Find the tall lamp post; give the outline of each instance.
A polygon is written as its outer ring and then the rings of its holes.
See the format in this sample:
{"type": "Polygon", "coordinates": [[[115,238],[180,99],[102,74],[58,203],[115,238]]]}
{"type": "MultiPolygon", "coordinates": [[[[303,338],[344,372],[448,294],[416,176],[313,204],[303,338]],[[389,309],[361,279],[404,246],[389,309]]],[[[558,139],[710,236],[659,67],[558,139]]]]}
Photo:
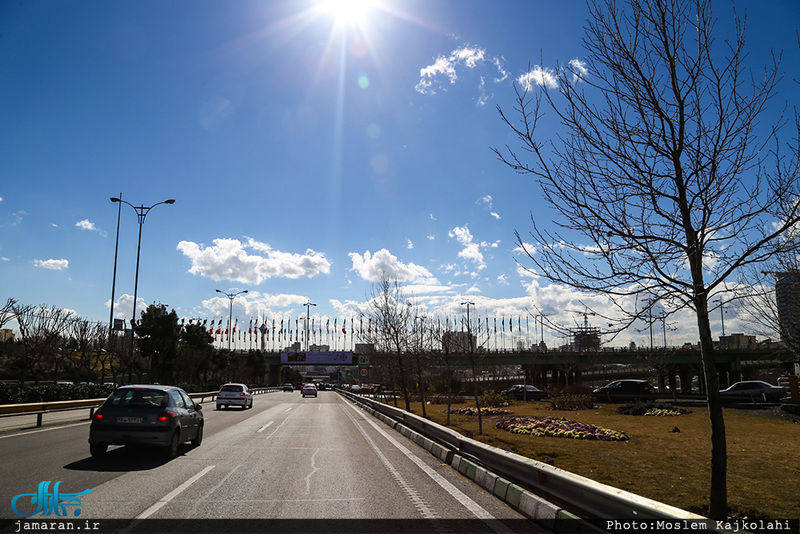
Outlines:
{"type": "MultiPolygon", "coordinates": [[[[117,266],[118,254],[119,236],[119,232],[121,213],[121,203],[118,203],[118,215],[116,231],[115,248],[114,263],[112,281],[112,290],[110,306],[109,335],[109,340],[110,340],[113,332],[114,322],[113,318],[114,314],[115,294],[115,290],[117,266]]],[[[120,193],[120,200],[122,196],[122,193],[120,193]]]]}
{"type": "Polygon", "coordinates": [[[234,293],[227,293],[220,290],[216,288],[216,292],[221,293],[227,296],[229,300],[229,315],[228,338],[228,349],[230,353],[231,348],[232,326],[233,328],[232,319],[232,307],[235,297],[239,295],[248,293],[248,290],[244,290],[234,293]]]}
{"type": "Polygon", "coordinates": [[[304,305],[307,307],[306,326],[306,352],[308,352],[309,348],[309,335],[310,313],[310,307],[312,306],[316,306],[316,304],[309,301],[304,305]]]}
{"type": "Polygon", "coordinates": [[[137,214],[139,227],[138,234],[137,254],[135,274],[135,282],[133,308],[132,321],[132,325],[134,325],[136,321],[136,311],[138,292],[138,279],[140,256],[141,243],[142,227],[146,216],[151,209],[160,204],[174,204],[176,199],[169,199],[152,205],[148,207],[141,205],[137,207],[130,203],[117,197],[111,197],[110,200],[116,203],[124,203],[132,207],[137,214]]]}

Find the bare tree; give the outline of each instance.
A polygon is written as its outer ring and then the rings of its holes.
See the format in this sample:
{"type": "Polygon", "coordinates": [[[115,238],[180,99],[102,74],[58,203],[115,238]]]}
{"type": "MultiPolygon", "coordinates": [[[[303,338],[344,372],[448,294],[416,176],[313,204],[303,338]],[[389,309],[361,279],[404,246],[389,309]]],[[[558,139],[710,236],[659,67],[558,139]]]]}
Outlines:
{"type": "Polygon", "coordinates": [[[712,447],[709,515],[721,519],[727,514],[727,459],[725,430],[709,320],[709,299],[741,267],[760,262],[795,243],[779,238],[798,221],[798,150],[796,137],[785,144],[781,137],[786,121],[782,113],[768,125],[764,124],[781,80],[779,57],[755,76],[746,67],[744,23],[736,17],[734,35],[716,48],[711,0],[628,0],[621,10],[613,0],[591,0],[584,44],[588,58],[559,70],[558,91],[539,91],[531,98],[527,87],[518,88],[514,120],[500,109],[501,116],[523,146],[524,154],[494,149],[500,160],[520,173],[534,174],[542,187],[544,196],[559,216],[552,231],[533,220],[533,246],[517,236],[536,272],[552,281],[583,290],[608,295],[631,323],[649,310],[636,305],[636,301],[661,302],[669,311],[689,307],[696,312],[708,401],[712,447]],[[538,125],[545,107],[554,113],[564,131],[550,143],[540,139],[538,125]]]}
{"type": "Polygon", "coordinates": [[[43,374],[53,369],[52,363],[59,357],[61,351],[61,344],[65,334],[68,322],[72,316],[72,312],[54,307],[23,305],[15,303],[12,308],[19,328],[21,340],[20,365],[22,372],[22,380],[31,379],[38,383],[43,374]]]}
{"type": "Polygon", "coordinates": [[[405,403],[406,410],[410,411],[410,402],[409,383],[410,375],[409,364],[406,360],[413,345],[413,332],[414,312],[413,307],[409,306],[404,293],[397,279],[393,279],[386,273],[382,273],[380,281],[375,283],[371,297],[368,301],[368,309],[363,315],[373,326],[371,331],[360,336],[363,341],[374,345],[376,351],[391,355],[396,363],[397,377],[405,403]]]}

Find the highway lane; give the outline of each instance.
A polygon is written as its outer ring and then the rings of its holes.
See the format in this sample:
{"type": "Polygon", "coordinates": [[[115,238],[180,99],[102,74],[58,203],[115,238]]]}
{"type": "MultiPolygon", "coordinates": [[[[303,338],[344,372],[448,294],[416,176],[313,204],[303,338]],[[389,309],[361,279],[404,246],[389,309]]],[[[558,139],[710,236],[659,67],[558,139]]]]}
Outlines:
{"type": "Polygon", "coordinates": [[[9,502],[16,494],[33,493],[42,480],[62,481],[62,492],[93,491],[81,499],[81,518],[141,520],[168,519],[351,519],[416,520],[430,523],[435,531],[447,532],[447,520],[467,519],[487,532],[542,530],[506,505],[398,433],[358,409],[335,392],[322,391],[317,398],[303,398],[297,393],[276,392],[257,396],[253,410],[214,410],[212,404],[204,407],[206,426],[204,442],[200,447],[183,446],[178,457],[167,462],[146,449],[111,448],[101,460],[90,458],[88,444],[88,421],[40,430],[0,434],[0,518],[14,518],[9,502]],[[504,524],[495,520],[513,520],[504,524]]]}

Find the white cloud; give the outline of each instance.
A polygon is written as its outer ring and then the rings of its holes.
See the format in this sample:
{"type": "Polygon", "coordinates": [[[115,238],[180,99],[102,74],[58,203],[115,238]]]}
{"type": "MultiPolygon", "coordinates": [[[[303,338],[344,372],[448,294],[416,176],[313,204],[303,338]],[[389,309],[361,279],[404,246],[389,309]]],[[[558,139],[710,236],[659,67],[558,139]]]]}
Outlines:
{"type": "Polygon", "coordinates": [[[97,228],[94,223],[87,219],[78,222],[74,225],[81,229],[96,232],[105,237],[107,234],[106,232],[97,228]]]}
{"type": "Polygon", "coordinates": [[[411,239],[407,239],[407,248],[409,249],[413,249],[414,247],[414,245],[411,239]]]}
{"type": "MultiPolygon", "coordinates": [[[[462,67],[471,70],[483,65],[486,61],[486,50],[476,46],[465,45],[454,50],[448,55],[439,55],[432,64],[420,69],[420,80],[415,88],[419,92],[425,94],[435,94],[439,90],[446,90],[446,84],[438,80],[445,78],[451,86],[459,80],[458,68],[462,67]]],[[[502,67],[502,59],[495,57],[490,59],[491,63],[497,67],[498,75],[494,80],[498,82],[505,80],[508,75],[502,67]]],[[[486,102],[487,98],[484,92],[485,79],[481,75],[481,96],[478,103],[482,105],[486,102]]]]}
{"type": "Polygon", "coordinates": [[[521,75],[517,78],[517,82],[522,86],[524,90],[529,91],[533,89],[533,84],[551,89],[558,87],[557,86],[557,75],[550,69],[543,69],[537,65],[530,71],[521,75]]]}
{"type": "Polygon", "coordinates": [[[573,73],[573,77],[572,82],[575,83],[584,79],[588,73],[588,69],[586,63],[577,58],[573,58],[575,59],[570,60],[569,65],[573,73]]]}
{"type": "Polygon", "coordinates": [[[449,236],[456,239],[463,247],[457,256],[473,262],[479,270],[486,268],[484,261],[483,255],[480,250],[481,245],[475,242],[470,230],[466,227],[455,227],[449,232],[449,236]]]}
{"type": "Polygon", "coordinates": [[[52,270],[63,270],[67,268],[69,264],[68,260],[64,259],[53,259],[43,260],[36,259],[34,262],[34,266],[52,270]]]}
{"type": "Polygon", "coordinates": [[[399,282],[420,281],[435,281],[432,274],[424,267],[411,263],[406,264],[400,261],[386,249],[381,249],[373,254],[367,250],[363,255],[356,253],[349,253],[353,265],[352,270],[365,280],[375,282],[380,281],[383,273],[392,278],[396,278],[399,282]]]}
{"type": "Polygon", "coordinates": [[[317,275],[330,273],[330,264],[324,254],[309,249],[303,254],[291,253],[274,250],[269,244],[256,241],[248,237],[246,242],[228,238],[221,238],[213,240],[213,246],[206,246],[189,241],[181,241],[176,248],[192,261],[192,266],[188,272],[210,278],[217,281],[225,279],[250,284],[260,284],[265,280],[273,277],[298,278],[304,276],[311,278],[317,275]],[[250,254],[256,252],[262,254],[250,254]]]}
{"type": "Polygon", "coordinates": [[[495,212],[490,212],[490,215],[496,219],[496,220],[500,220],[501,218],[501,216],[495,212]]]}

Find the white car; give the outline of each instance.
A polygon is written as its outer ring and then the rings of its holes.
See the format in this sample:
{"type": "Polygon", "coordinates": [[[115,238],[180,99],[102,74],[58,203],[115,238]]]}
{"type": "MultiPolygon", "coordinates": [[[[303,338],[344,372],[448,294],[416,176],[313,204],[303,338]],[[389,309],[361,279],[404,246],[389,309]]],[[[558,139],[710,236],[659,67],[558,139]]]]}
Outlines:
{"type": "Polygon", "coordinates": [[[253,397],[246,385],[239,383],[227,383],[221,387],[216,399],[216,409],[218,410],[223,407],[227,408],[230,406],[238,406],[244,409],[252,408],[253,404],[253,397]]]}
{"type": "Polygon", "coordinates": [[[779,386],[774,386],[766,382],[757,380],[753,381],[743,381],[735,383],[726,389],[719,392],[723,400],[745,400],[769,402],[779,402],[782,397],[786,396],[786,392],[784,388],[779,386]]]}

